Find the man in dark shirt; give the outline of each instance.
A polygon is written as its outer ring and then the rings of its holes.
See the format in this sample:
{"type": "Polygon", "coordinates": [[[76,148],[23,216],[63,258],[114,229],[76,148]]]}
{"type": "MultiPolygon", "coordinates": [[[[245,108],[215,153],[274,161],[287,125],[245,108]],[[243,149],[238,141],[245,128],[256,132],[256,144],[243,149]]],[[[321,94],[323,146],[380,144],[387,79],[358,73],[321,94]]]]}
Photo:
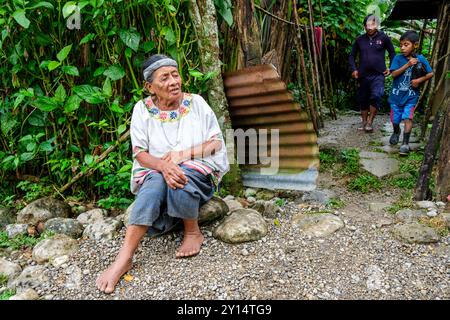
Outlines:
{"type": "Polygon", "coordinates": [[[390,62],[395,57],[395,50],[389,37],[383,32],[378,30],[380,26],[380,19],[374,15],[370,15],[364,18],[364,24],[366,33],[358,37],[353,45],[349,58],[350,67],[352,72],[352,77],[358,80],[359,86],[357,94],[361,112],[362,122],[362,126],[357,129],[369,132],[373,132],[373,122],[376,114],[380,107],[382,98],[384,94],[384,80],[385,76],[389,75],[389,69],[386,68],[385,57],[386,49],[389,54],[390,62]],[[356,65],[355,58],[359,52],[359,69],[356,65]]]}

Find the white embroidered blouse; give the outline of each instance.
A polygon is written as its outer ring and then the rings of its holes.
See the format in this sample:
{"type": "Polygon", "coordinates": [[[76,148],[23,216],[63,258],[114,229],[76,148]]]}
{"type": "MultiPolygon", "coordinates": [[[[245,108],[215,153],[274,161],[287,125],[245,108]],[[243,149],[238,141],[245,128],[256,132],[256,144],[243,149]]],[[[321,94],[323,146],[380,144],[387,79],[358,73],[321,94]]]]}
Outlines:
{"type": "Polygon", "coordinates": [[[181,163],[206,175],[210,175],[217,184],[229,169],[225,143],[216,116],[210,107],[200,95],[184,93],[182,101],[178,109],[171,111],[162,111],[155,105],[150,97],[140,100],[134,107],[132,116],[130,132],[133,152],[133,163],[130,187],[133,194],[137,193],[147,174],[156,171],[152,168],[143,168],[135,158],[139,153],[145,151],[158,158],[171,151],[179,151],[199,145],[209,140],[222,140],[222,148],[214,154],[208,157],[189,160],[181,163]]]}

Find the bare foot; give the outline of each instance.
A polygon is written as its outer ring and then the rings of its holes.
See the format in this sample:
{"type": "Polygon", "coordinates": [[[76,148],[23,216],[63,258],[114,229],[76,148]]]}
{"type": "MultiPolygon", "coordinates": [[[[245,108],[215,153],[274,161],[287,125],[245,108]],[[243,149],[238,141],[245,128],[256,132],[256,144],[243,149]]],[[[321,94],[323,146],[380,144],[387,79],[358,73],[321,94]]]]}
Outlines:
{"type": "Polygon", "coordinates": [[[126,257],[122,258],[118,256],[112,265],[108,268],[97,278],[96,283],[98,289],[103,292],[108,294],[113,292],[117,283],[120,280],[121,276],[131,269],[132,263],[132,258],[128,258],[126,257]]]}
{"type": "Polygon", "coordinates": [[[190,233],[185,233],[184,236],[182,244],[179,248],[176,253],[176,258],[181,258],[194,256],[198,254],[200,252],[201,246],[204,240],[204,237],[201,232],[192,232],[190,233]]]}

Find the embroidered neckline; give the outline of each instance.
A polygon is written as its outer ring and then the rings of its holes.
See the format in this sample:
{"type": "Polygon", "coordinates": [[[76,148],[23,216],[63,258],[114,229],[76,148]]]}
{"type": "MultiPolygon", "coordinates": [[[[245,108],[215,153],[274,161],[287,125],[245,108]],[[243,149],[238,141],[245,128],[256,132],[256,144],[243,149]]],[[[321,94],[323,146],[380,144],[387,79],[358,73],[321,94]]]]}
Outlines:
{"type": "Polygon", "coordinates": [[[166,111],[161,110],[155,105],[150,96],[144,99],[144,103],[151,117],[162,122],[174,122],[179,120],[183,117],[187,115],[190,111],[192,104],[192,94],[184,93],[182,101],[178,109],[174,110],[166,111]]]}

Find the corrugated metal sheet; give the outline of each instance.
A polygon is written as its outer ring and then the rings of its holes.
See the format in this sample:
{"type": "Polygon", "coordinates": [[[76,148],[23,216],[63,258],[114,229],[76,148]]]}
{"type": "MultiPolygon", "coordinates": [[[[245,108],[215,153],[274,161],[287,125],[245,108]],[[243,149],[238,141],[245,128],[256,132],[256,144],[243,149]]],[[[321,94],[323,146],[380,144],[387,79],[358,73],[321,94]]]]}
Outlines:
{"type": "MultiPolygon", "coordinates": [[[[286,84],[280,79],[276,70],[270,65],[262,65],[224,74],[224,86],[230,109],[230,113],[234,129],[269,129],[279,129],[279,174],[272,176],[259,175],[260,168],[270,166],[259,163],[241,165],[244,185],[256,187],[303,190],[310,190],[314,188],[319,164],[319,152],[317,144],[317,137],[312,124],[307,115],[294,100],[292,95],[287,89],[286,84]]],[[[271,144],[269,135],[268,140],[263,147],[267,147],[270,156],[271,144]]],[[[247,148],[255,144],[247,139],[247,148]]],[[[257,147],[261,147],[259,140],[257,147]]]]}

